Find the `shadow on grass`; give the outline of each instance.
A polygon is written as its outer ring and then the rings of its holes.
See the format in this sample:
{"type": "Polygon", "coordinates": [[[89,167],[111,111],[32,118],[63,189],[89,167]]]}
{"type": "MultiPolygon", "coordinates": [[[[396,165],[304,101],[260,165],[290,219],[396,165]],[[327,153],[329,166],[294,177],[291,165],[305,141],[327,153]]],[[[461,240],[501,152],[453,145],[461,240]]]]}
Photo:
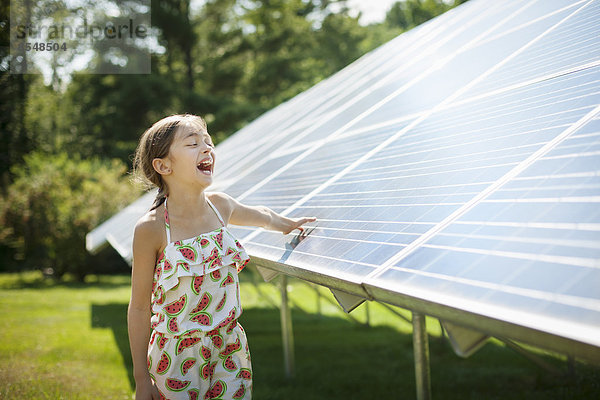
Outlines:
{"type": "MultiPolygon", "coordinates": [[[[286,378],[283,365],[279,310],[272,308],[246,308],[240,320],[247,332],[254,371],[254,398],[263,400],[378,399],[402,398],[411,399],[416,397],[411,333],[403,333],[389,326],[366,327],[341,317],[307,314],[297,309],[292,309],[295,347],[295,378],[286,378]]],[[[577,377],[569,379],[550,375],[519,355],[498,343],[489,343],[469,359],[461,359],[454,354],[445,340],[431,336],[430,343],[432,382],[432,392],[435,398],[452,399],[583,399],[600,398],[600,369],[593,367],[579,365],[577,377]]],[[[127,303],[92,305],[92,327],[111,328],[126,368],[132,389],[134,385],[126,322],[127,303]]],[[[564,364],[552,357],[543,358],[563,369],[564,364]]]]}
{"type": "MultiPolygon", "coordinates": [[[[254,370],[255,397],[259,399],[293,399],[350,398],[359,393],[366,398],[389,398],[396,392],[398,384],[389,382],[390,378],[397,378],[401,368],[409,372],[409,386],[412,386],[412,351],[410,335],[399,337],[398,332],[391,328],[369,328],[352,323],[343,318],[316,316],[293,310],[297,377],[290,381],[284,375],[279,310],[271,308],[265,309],[251,308],[244,310],[241,320],[248,334],[254,370]],[[386,372],[377,372],[375,368],[384,368],[386,372]],[[374,394],[370,388],[379,386],[374,394]],[[398,351],[407,353],[399,356],[398,351]],[[366,361],[373,357],[372,363],[366,361]]],[[[91,304],[91,328],[111,328],[127,371],[131,388],[135,388],[128,338],[126,315],[127,303],[91,304]]]]}
{"type": "Polygon", "coordinates": [[[92,328],[110,328],[113,332],[120,354],[121,353],[124,365],[128,373],[129,382],[132,390],[136,387],[133,377],[133,368],[131,355],[129,345],[127,323],[127,313],[128,303],[110,303],[108,304],[91,304],[91,324],[92,328]]]}
{"type": "MultiPolygon", "coordinates": [[[[274,309],[247,309],[242,317],[242,324],[247,331],[254,371],[254,397],[261,400],[278,399],[294,400],[415,398],[416,394],[413,357],[412,334],[401,332],[389,326],[370,327],[354,323],[344,318],[307,314],[297,309],[292,309],[295,347],[296,373],[294,379],[288,380],[284,374],[279,315],[279,311],[274,309]]],[[[430,345],[432,392],[435,399],[582,399],[600,398],[600,368],[579,364],[576,377],[551,375],[520,355],[497,342],[491,342],[467,360],[456,356],[445,339],[431,336],[429,341],[430,345]]],[[[542,356],[546,361],[566,371],[565,363],[551,356],[542,356]]]]}
{"type": "Polygon", "coordinates": [[[296,372],[294,379],[287,379],[284,372],[279,314],[279,309],[246,309],[241,319],[248,336],[254,371],[254,398],[261,399],[370,399],[412,398],[414,394],[414,376],[412,364],[412,348],[410,335],[403,335],[389,327],[366,327],[351,322],[343,318],[306,314],[296,309],[292,309],[295,348],[296,372]]]}
{"type": "Polygon", "coordinates": [[[83,282],[78,281],[68,275],[59,281],[51,277],[46,277],[39,271],[26,271],[21,273],[5,274],[0,282],[0,289],[16,290],[19,289],[34,289],[39,290],[59,288],[82,289],[86,289],[92,287],[103,289],[114,289],[118,287],[130,287],[130,275],[88,275],[83,282]]]}

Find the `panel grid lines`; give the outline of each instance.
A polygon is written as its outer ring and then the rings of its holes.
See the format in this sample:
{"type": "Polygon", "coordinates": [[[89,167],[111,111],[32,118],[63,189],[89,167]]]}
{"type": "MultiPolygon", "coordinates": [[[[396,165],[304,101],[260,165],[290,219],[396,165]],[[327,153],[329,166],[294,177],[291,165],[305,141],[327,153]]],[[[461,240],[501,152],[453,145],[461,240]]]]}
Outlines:
{"type": "MultiPolygon", "coordinates": [[[[491,42],[499,39],[517,31],[525,27],[533,25],[545,19],[550,17],[564,12],[565,11],[581,5],[584,3],[589,2],[589,0],[578,0],[564,7],[555,9],[551,12],[532,19],[521,25],[513,26],[515,27],[502,31],[496,35],[491,36],[477,43],[478,46],[487,45],[491,42]]],[[[526,6],[533,6],[536,1],[544,1],[542,0],[536,0],[528,2],[530,3],[526,6]]]]}
{"type": "MultiPolygon", "coordinates": [[[[459,159],[463,159],[465,155],[457,155],[442,157],[431,159],[407,162],[376,167],[361,168],[361,173],[370,173],[394,168],[411,166],[436,163],[441,161],[445,161],[459,159]]],[[[491,155],[489,154],[504,152],[511,152],[511,154],[489,158],[486,157],[487,160],[494,159],[500,159],[516,155],[530,154],[530,151],[519,153],[514,153],[515,150],[527,149],[533,147],[538,147],[544,144],[544,142],[537,142],[526,144],[503,148],[502,149],[473,152],[469,154],[469,157],[491,155]]],[[[398,155],[395,156],[391,155],[389,156],[373,158],[372,161],[394,160],[398,158],[398,155]]],[[[427,152],[427,150],[415,152],[406,152],[399,153],[403,156],[422,154],[427,152]]],[[[459,162],[449,163],[444,163],[445,166],[460,164],[466,162],[463,160],[459,162]]],[[[442,149],[451,149],[455,147],[459,147],[459,145],[453,145],[455,146],[442,147],[442,149]]],[[[464,144],[475,144],[480,142],[478,141],[471,142],[467,142],[464,144]]],[[[503,137],[504,139],[513,135],[508,135],[503,137]]],[[[527,132],[519,133],[519,135],[528,133],[527,132]]],[[[411,170],[417,170],[423,168],[416,168],[411,170]]],[[[407,171],[404,167],[402,170],[407,171]]],[[[394,170],[390,172],[398,172],[394,170]]],[[[567,125],[562,126],[566,127],[567,125]]]]}
{"type": "Polygon", "coordinates": [[[568,173],[563,174],[543,175],[539,175],[527,176],[517,177],[513,179],[516,181],[520,181],[540,179],[557,178],[567,178],[590,177],[595,177],[600,176],[600,170],[593,171],[586,172],[568,173]]]}
{"type": "MultiPolygon", "coordinates": [[[[512,100],[512,102],[504,102],[501,107],[498,107],[498,114],[488,113],[485,118],[471,117],[468,121],[482,125],[487,121],[500,116],[508,116],[512,114],[505,112],[511,108],[509,105],[513,104],[513,109],[518,110],[514,112],[532,111],[543,106],[538,105],[531,108],[523,108],[522,100],[512,100]]],[[[508,87],[493,93],[495,95],[516,90],[517,89],[524,88],[533,84],[549,80],[549,79],[577,72],[581,69],[588,69],[600,65],[600,60],[580,67],[575,69],[571,69],[530,81],[521,85],[508,87]]],[[[527,98],[531,101],[544,98],[544,106],[551,102],[552,100],[560,98],[560,93],[564,93],[567,90],[571,91],[576,88],[581,87],[583,91],[585,86],[594,82],[587,82],[584,84],[578,85],[574,85],[567,89],[562,89],[533,96],[527,98]]],[[[487,97],[487,95],[480,95],[473,99],[468,99],[452,104],[441,107],[453,107],[477,100],[487,97]]],[[[397,122],[403,122],[408,119],[404,117],[397,120],[391,121],[381,124],[381,126],[390,126],[397,122]]],[[[363,128],[352,134],[363,133],[374,127],[367,128],[363,128]]],[[[453,122],[451,117],[444,121],[449,127],[453,122]]],[[[432,110],[428,110],[414,116],[421,117],[432,110]]],[[[561,114],[561,112],[555,112],[557,113],[544,115],[544,117],[561,114]]],[[[474,133],[474,131],[462,132],[461,135],[470,134],[474,133]]],[[[436,139],[426,139],[420,143],[426,143],[436,139]]],[[[571,100],[583,97],[584,96],[576,96],[568,98],[571,100]]],[[[441,129],[444,125],[439,123],[435,125],[441,129]]],[[[585,91],[585,95],[589,95],[589,91],[585,91]]],[[[341,135],[342,138],[350,135],[341,135]]],[[[395,149],[390,147],[391,150],[395,149]]]]}
{"type": "MultiPolygon", "coordinates": [[[[279,250],[278,246],[270,245],[266,244],[261,242],[261,243],[256,242],[248,241],[248,243],[258,247],[270,248],[275,250],[279,250]]],[[[341,258],[331,256],[323,255],[319,255],[319,257],[328,260],[342,262],[347,262],[348,260],[341,258]]],[[[378,266],[377,264],[367,263],[366,262],[354,261],[353,263],[361,265],[372,268],[377,268],[378,266]]],[[[295,255],[313,255],[313,254],[297,250],[294,250],[295,255]]]]}
{"type": "MultiPolygon", "coordinates": [[[[564,18],[557,24],[549,28],[537,37],[520,48],[501,62],[474,79],[468,84],[452,94],[439,104],[429,113],[410,124],[395,135],[385,141],[327,181],[281,213],[286,215],[311,197],[342,177],[348,172],[352,170],[361,162],[365,161],[385,147],[398,137],[402,135],[424,120],[437,109],[457,98],[463,93],[486,77],[539,40],[573,15],[582,10],[585,6],[575,11],[575,12],[564,18]]],[[[403,91],[403,87],[377,103],[377,106],[371,107],[360,115],[367,115],[379,106],[403,91]]],[[[313,151],[309,150],[290,163],[286,169],[297,162],[301,158],[305,158],[313,151]]],[[[271,177],[264,180],[253,188],[254,191],[280,172],[276,171],[271,177]]],[[[339,135],[340,131],[346,128],[346,124],[331,135],[334,136],[339,135]]],[[[243,239],[250,240],[258,233],[254,233],[243,239]]],[[[240,196],[240,199],[244,198],[247,192],[240,196]]]]}
{"type": "Polygon", "coordinates": [[[451,104],[446,105],[441,109],[445,109],[475,102],[481,100],[496,97],[499,95],[511,92],[515,90],[522,89],[532,85],[575,73],[586,70],[591,69],[600,65],[600,60],[599,60],[572,67],[571,67],[546,75],[539,76],[534,78],[516,83],[512,83],[506,86],[496,89],[492,89],[484,93],[470,94],[463,99],[459,99],[451,104]]]}
{"type": "MultiPolygon", "coordinates": [[[[364,239],[356,239],[344,237],[334,239],[337,241],[352,243],[386,245],[397,247],[405,247],[406,243],[392,242],[394,243],[364,239]]],[[[337,229],[328,228],[331,230],[337,232],[347,232],[370,233],[398,234],[400,232],[368,230],[359,230],[343,229],[335,228],[337,229]]],[[[311,234],[311,238],[322,240],[331,240],[331,237],[315,234],[311,234]]],[[[354,261],[356,263],[367,266],[377,268],[379,265],[371,263],[354,261]]],[[[299,251],[298,253],[301,254],[322,257],[324,257],[320,254],[299,251]]],[[[348,260],[341,258],[331,257],[327,256],[324,258],[347,262],[348,260]]],[[[249,241],[254,245],[265,246],[265,244],[263,243],[249,241]]],[[[420,233],[402,232],[402,234],[409,235],[417,235],[420,233]]],[[[276,245],[271,248],[277,249],[276,245]]],[[[324,228],[320,228],[320,230],[327,230],[324,228]]]]}
{"type": "Polygon", "coordinates": [[[501,251],[490,249],[482,249],[463,247],[428,244],[424,244],[423,247],[446,250],[457,252],[464,252],[484,255],[489,256],[496,256],[526,260],[541,261],[551,263],[555,263],[567,265],[600,269],[600,262],[597,260],[578,257],[565,257],[558,255],[550,255],[519,252],[501,251]]]}
{"type": "MultiPolygon", "coordinates": [[[[413,199],[421,199],[425,197],[433,197],[450,196],[446,193],[437,194],[417,195],[391,196],[382,196],[381,192],[377,193],[377,199],[384,200],[390,200],[413,199]]],[[[345,201],[355,201],[368,200],[373,198],[371,197],[360,198],[355,196],[353,197],[340,197],[333,199],[320,199],[318,204],[327,204],[328,202],[345,201]]],[[[476,191],[473,191],[471,192],[462,192],[458,195],[474,195],[480,192],[476,191]]],[[[366,192],[356,192],[355,195],[361,195],[366,192]]],[[[418,203],[411,203],[416,205],[418,203]]],[[[332,205],[335,206],[336,204],[332,205]]]]}
{"type": "Polygon", "coordinates": [[[459,225],[488,226],[492,226],[516,228],[529,228],[552,229],[560,229],[570,231],[574,230],[581,231],[585,231],[600,232],[600,223],[553,223],[531,222],[514,222],[494,221],[473,220],[469,221],[455,221],[454,224],[459,225]]]}
{"type": "Polygon", "coordinates": [[[453,184],[440,185],[432,186],[420,186],[397,188],[392,189],[370,190],[366,190],[350,192],[346,191],[337,191],[333,193],[319,193],[314,196],[316,197],[321,197],[343,195],[372,194],[393,192],[396,193],[404,191],[411,192],[418,190],[425,190],[447,188],[459,188],[469,186],[479,186],[492,184],[495,181],[484,181],[480,182],[473,182],[453,184]]]}
{"type": "MultiPolygon", "coordinates": [[[[538,187],[532,187],[527,189],[531,191],[546,190],[554,190],[571,189],[574,187],[571,185],[547,185],[542,188],[538,187]]],[[[600,184],[578,184],[577,187],[579,189],[600,189],[600,184]]],[[[516,191],[522,191],[522,188],[516,187],[518,188],[505,188],[501,189],[505,192],[516,191]]],[[[532,179],[539,179],[539,177],[536,177],[532,179]]],[[[556,176],[551,176],[554,177],[556,176]]]]}
{"type": "MultiPolygon", "coordinates": [[[[403,178],[410,178],[426,176],[430,177],[437,174],[444,174],[456,172],[461,172],[486,169],[491,167],[489,165],[481,165],[472,167],[449,169],[441,171],[431,171],[420,173],[414,173],[400,176],[403,178]]],[[[399,176],[396,175],[392,177],[384,177],[361,179],[357,179],[345,181],[340,181],[334,184],[340,185],[345,184],[355,184],[363,182],[370,182],[392,180],[398,180],[399,176]]],[[[519,162],[510,162],[493,164],[494,167],[510,166],[519,164],[519,162]]],[[[415,169],[401,170],[408,172],[420,169],[416,168],[415,169]]],[[[460,164],[462,163],[454,163],[452,164],[447,164],[444,166],[460,164]]],[[[400,171],[390,171],[396,173],[400,171]]],[[[506,157],[498,157],[502,159],[506,157]]]]}
{"type": "MultiPolygon", "coordinates": [[[[540,244],[544,244],[557,245],[571,247],[580,247],[594,249],[598,247],[597,241],[587,240],[554,239],[543,237],[528,237],[504,235],[467,234],[463,234],[442,232],[437,235],[442,236],[458,238],[483,239],[499,240],[509,242],[518,242],[540,244]]],[[[444,246],[436,245],[425,244],[424,247],[442,247],[444,246]]]]}
{"type": "Polygon", "coordinates": [[[411,252],[423,244],[449,224],[457,219],[466,212],[499,188],[505,183],[517,175],[531,164],[549,151],[571,134],[572,132],[576,131],[600,113],[600,106],[598,106],[554,139],[506,174],[492,185],[452,214],[414,242],[408,247],[396,255],[385,262],[380,269],[366,279],[373,278],[380,275],[411,252]]]}
{"type": "Polygon", "coordinates": [[[503,284],[489,282],[485,282],[468,279],[423,271],[409,269],[395,266],[395,270],[406,272],[417,275],[430,277],[444,281],[463,284],[471,286],[483,288],[499,292],[503,292],[510,293],[526,297],[543,300],[554,303],[560,303],[594,311],[600,310],[600,301],[593,299],[574,296],[564,295],[557,293],[550,293],[539,290],[507,286],[503,284]]]}
{"type": "Polygon", "coordinates": [[[548,39],[543,46],[539,45],[530,51],[527,57],[522,57],[511,64],[511,68],[489,80],[487,85],[480,85],[479,91],[489,91],[490,85],[501,86],[519,79],[523,75],[534,75],[548,69],[550,65],[558,67],[584,63],[593,60],[597,61],[600,57],[600,47],[597,41],[600,30],[596,22],[599,5],[589,3],[585,14],[580,14],[559,32],[552,33],[553,37],[548,39]]]}
{"type": "MultiPolygon", "coordinates": [[[[337,219],[319,218],[319,221],[324,222],[345,222],[362,223],[385,224],[416,225],[435,225],[429,222],[415,221],[403,221],[373,220],[349,219],[337,219]]],[[[323,229],[321,226],[317,229],[323,229]]]]}
{"type": "MultiPolygon", "coordinates": [[[[539,125],[535,125],[535,118],[524,124],[519,121],[508,124],[494,126],[486,125],[485,130],[491,130],[495,128],[502,127],[511,132],[511,126],[523,128],[531,126],[531,130],[509,133],[499,138],[505,138],[529,134],[540,130],[539,125]]],[[[389,146],[387,150],[392,154],[385,156],[374,157],[369,161],[378,161],[397,158],[398,152],[404,156],[423,154],[431,151],[430,147],[419,150],[407,151],[399,151],[408,146],[404,144],[394,145],[389,146]]],[[[468,131],[462,131],[456,134],[452,134],[444,136],[444,140],[455,140],[465,136],[472,137],[476,134],[481,135],[481,129],[474,128],[468,131]]],[[[436,145],[436,149],[448,150],[466,145],[480,143],[481,139],[467,141],[462,141],[444,146],[436,145]]],[[[571,112],[589,109],[589,107],[578,107],[575,108],[545,115],[544,118],[563,115],[571,112]]],[[[416,142],[410,143],[411,146],[421,144],[434,143],[440,139],[426,139],[416,142]]],[[[566,123],[550,126],[542,128],[548,130],[555,128],[567,128],[571,123],[566,123]]],[[[493,136],[486,140],[497,140],[499,136],[493,136]]],[[[445,126],[438,126],[438,130],[444,130],[445,126]]],[[[418,161],[418,163],[430,162],[434,160],[418,161]]],[[[418,134],[413,134],[410,138],[418,137],[418,134]]],[[[490,152],[498,151],[492,149],[490,152]]],[[[478,154],[484,153],[480,151],[478,154]]],[[[590,95],[595,95],[595,92],[590,95]]],[[[420,134],[425,136],[425,133],[420,134]]],[[[541,116],[536,118],[542,118],[541,116]]]]}
{"type": "MultiPolygon", "coordinates": [[[[355,123],[379,108],[379,107],[403,92],[410,86],[416,82],[425,78],[430,71],[434,71],[441,66],[438,64],[428,68],[427,70],[393,92],[377,102],[329,135],[329,138],[333,139],[345,131],[355,123]]],[[[298,156],[286,165],[256,184],[253,188],[248,190],[238,197],[240,201],[256,191],[282,172],[294,166],[320,147],[321,146],[310,149],[298,156]]],[[[466,48],[472,43],[476,42],[487,35],[511,17],[509,16],[499,22],[486,30],[463,46],[466,48]]],[[[477,78],[468,85],[457,92],[438,105],[438,107],[448,102],[456,97],[469,87],[475,84],[479,80],[483,79],[484,75],[477,78]]],[[[495,68],[499,67],[500,63],[495,67],[485,73],[488,74],[495,68]]],[[[418,120],[425,119],[429,113],[418,120]]],[[[532,43],[533,41],[523,47],[522,50],[532,43]]],[[[549,30],[539,36],[541,37],[549,30]]],[[[507,58],[504,62],[508,61],[507,58]]]]}
{"type": "MultiPolygon", "coordinates": [[[[494,203],[504,203],[508,202],[513,203],[525,202],[534,203],[557,203],[580,202],[600,202],[600,196],[575,196],[567,197],[563,196],[561,197],[541,197],[537,198],[533,197],[525,198],[513,198],[491,199],[487,199],[481,202],[494,203]]],[[[583,188],[580,185],[579,188],[583,188]]],[[[594,187],[598,187],[597,185],[594,187]]]]}

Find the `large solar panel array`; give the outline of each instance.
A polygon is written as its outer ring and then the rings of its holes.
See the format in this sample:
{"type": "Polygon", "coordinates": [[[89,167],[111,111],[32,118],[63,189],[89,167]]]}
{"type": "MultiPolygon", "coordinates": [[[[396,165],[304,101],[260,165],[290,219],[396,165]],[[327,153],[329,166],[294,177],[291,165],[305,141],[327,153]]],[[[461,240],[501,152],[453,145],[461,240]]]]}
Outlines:
{"type": "Polygon", "coordinates": [[[386,301],[484,330],[489,333],[537,343],[578,356],[600,359],[600,0],[516,0],[508,2],[473,0],[400,36],[368,54],[335,75],[257,119],[217,147],[216,190],[223,190],[246,204],[267,206],[287,216],[318,216],[315,230],[297,245],[279,233],[243,227],[233,229],[259,265],[328,286],[364,298],[386,301]]]}

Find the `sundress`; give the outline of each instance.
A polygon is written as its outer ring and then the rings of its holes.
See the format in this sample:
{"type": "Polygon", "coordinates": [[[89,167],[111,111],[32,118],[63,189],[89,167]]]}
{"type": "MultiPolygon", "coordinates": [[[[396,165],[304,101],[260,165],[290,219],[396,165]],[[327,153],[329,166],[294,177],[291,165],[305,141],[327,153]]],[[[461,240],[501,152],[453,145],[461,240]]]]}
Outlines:
{"type": "Polygon", "coordinates": [[[210,208],[215,212],[222,226],[212,231],[187,239],[171,242],[169,220],[166,200],[164,205],[167,244],[157,262],[154,273],[151,304],[152,308],[151,326],[152,332],[148,348],[148,369],[163,399],[173,400],[186,399],[251,399],[252,385],[252,370],[246,335],[238,320],[242,312],[240,298],[238,274],[249,261],[249,257],[241,244],[227,228],[217,208],[207,199],[210,208]]]}

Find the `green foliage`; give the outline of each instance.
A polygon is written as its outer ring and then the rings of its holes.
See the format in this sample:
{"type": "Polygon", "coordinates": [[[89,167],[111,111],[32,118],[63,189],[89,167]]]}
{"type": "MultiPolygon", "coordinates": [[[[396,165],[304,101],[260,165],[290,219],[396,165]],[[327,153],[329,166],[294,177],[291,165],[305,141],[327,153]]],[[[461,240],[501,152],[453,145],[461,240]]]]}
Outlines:
{"type": "Polygon", "coordinates": [[[256,30],[248,38],[252,47],[253,61],[249,78],[244,85],[249,100],[269,108],[273,106],[273,102],[279,103],[308,87],[301,84],[306,81],[307,73],[312,66],[310,62],[306,62],[306,50],[313,48],[316,44],[314,35],[310,35],[312,24],[302,16],[306,4],[300,0],[283,1],[255,0],[245,13],[244,20],[256,30]]]}
{"type": "Polygon", "coordinates": [[[21,161],[23,155],[32,149],[32,145],[25,129],[25,109],[29,75],[10,73],[10,1],[4,0],[0,2],[0,91],[1,95],[0,100],[0,188],[4,189],[8,184],[11,178],[9,172],[10,166],[21,161]]]}
{"type": "Polygon", "coordinates": [[[364,48],[364,43],[368,37],[368,28],[358,25],[358,18],[354,18],[341,13],[339,14],[329,14],[324,18],[320,28],[316,33],[316,37],[318,45],[315,49],[315,58],[320,61],[324,65],[320,68],[322,76],[316,76],[320,80],[340,70],[353,61],[357,59],[369,50],[364,48]]]}
{"type": "MultiPolygon", "coordinates": [[[[453,7],[447,1],[439,0],[403,0],[395,3],[386,16],[386,23],[390,26],[394,27],[399,27],[405,30],[410,29],[427,21],[445,12],[453,7]]],[[[459,1],[454,3],[454,7],[462,2],[459,1]]]]}
{"type": "Polygon", "coordinates": [[[178,95],[178,85],[166,76],[151,74],[149,75],[76,75],[64,95],[59,112],[63,114],[62,119],[65,123],[58,126],[55,134],[62,138],[60,145],[55,151],[66,150],[79,153],[86,158],[96,154],[103,154],[109,157],[115,157],[127,162],[144,130],[152,123],[171,111],[175,112],[176,107],[172,106],[174,98],[178,95]]]}
{"type": "Polygon", "coordinates": [[[106,161],[97,158],[83,159],[63,153],[55,155],[35,151],[25,157],[24,166],[13,168],[14,180],[0,204],[0,224],[3,228],[0,237],[2,244],[14,250],[14,263],[24,268],[52,268],[59,279],[69,271],[82,280],[88,272],[90,257],[85,248],[85,235],[92,229],[117,210],[132,201],[138,194],[134,191],[125,175],[126,166],[118,160],[106,161]]]}

